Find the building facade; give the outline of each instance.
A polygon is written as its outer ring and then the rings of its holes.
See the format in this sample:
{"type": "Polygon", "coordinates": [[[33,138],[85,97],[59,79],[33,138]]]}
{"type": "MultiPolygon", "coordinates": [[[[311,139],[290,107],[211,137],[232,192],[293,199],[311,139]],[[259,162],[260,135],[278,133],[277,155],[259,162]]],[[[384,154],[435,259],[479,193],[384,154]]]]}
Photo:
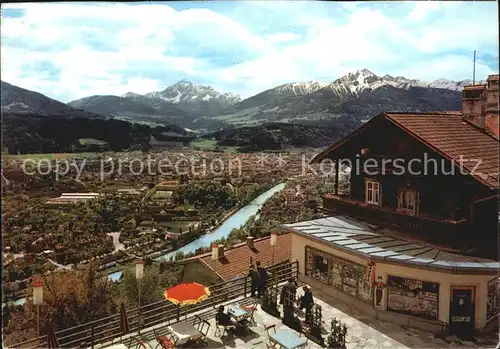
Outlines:
{"type": "Polygon", "coordinates": [[[381,113],[350,134],[326,149],[312,160],[317,163],[329,162],[335,164],[336,183],[334,192],[323,196],[323,211],[328,217],[317,220],[284,225],[284,229],[292,232],[292,257],[299,260],[301,273],[306,282],[351,304],[355,304],[376,317],[410,326],[468,336],[498,325],[499,302],[498,261],[499,140],[487,127],[487,117],[499,119],[493,104],[498,98],[498,76],[489,76],[487,85],[471,86],[464,89],[463,111],[458,112],[414,113],[381,113]],[[340,192],[338,182],[340,165],[350,166],[349,190],[340,192]]]}
{"type": "Polygon", "coordinates": [[[337,216],[311,221],[285,225],[285,229],[292,232],[292,260],[298,260],[302,281],[330,296],[349,304],[378,319],[424,330],[470,336],[477,331],[487,331],[498,327],[498,316],[500,309],[500,301],[498,269],[500,263],[486,259],[474,259],[427,245],[389,237],[373,231],[368,225],[360,228],[363,223],[347,217],[337,216]]]}

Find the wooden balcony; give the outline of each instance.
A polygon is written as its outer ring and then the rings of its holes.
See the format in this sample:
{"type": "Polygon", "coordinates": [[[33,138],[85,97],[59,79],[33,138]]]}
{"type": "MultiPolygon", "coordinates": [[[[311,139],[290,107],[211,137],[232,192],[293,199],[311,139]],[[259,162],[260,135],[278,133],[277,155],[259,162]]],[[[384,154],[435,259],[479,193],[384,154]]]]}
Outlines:
{"type": "Polygon", "coordinates": [[[417,215],[396,211],[390,208],[383,207],[372,205],[352,199],[346,196],[339,196],[328,194],[323,197],[323,210],[329,213],[346,215],[382,227],[408,232],[416,233],[419,235],[431,237],[437,242],[444,241],[449,238],[456,238],[463,241],[468,227],[468,221],[464,219],[462,220],[454,220],[417,215]]]}

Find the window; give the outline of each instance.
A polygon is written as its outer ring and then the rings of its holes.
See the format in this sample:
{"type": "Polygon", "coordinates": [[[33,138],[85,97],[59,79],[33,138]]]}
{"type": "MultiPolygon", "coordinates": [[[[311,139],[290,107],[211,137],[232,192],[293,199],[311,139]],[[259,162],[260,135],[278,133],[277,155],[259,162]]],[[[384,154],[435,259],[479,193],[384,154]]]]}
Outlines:
{"type": "Polygon", "coordinates": [[[316,255],[314,258],[315,262],[314,264],[315,268],[315,271],[321,274],[322,274],[326,275],[329,271],[329,263],[328,259],[321,256],[316,255]]]}
{"type": "Polygon", "coordinates": [[[358,264],[310,247],[306,245],[305,249],[306,261],[306,275],[314,278],[326,284],[334,287],[341,291],[370,304],[372,303],[372,298],[373,290],[371,284],[367,279],[366,266],[358,264]]]}
{"type": "Polygon", "coordinates": [[[378,182],[372,181],[366,181],[365,192],[365,198],[366,202],[370,204],[379,205],[380,203],[380,185],[378,182]]]}
{"type": "Polygon", "coordinates": [[[403,188],[399,190],[398,205],[398,209],[399,209],[406,212],[413,213],[413,214],[417,213],[418,195],[417,191],[415,189],[407,188],[403,188]]]}

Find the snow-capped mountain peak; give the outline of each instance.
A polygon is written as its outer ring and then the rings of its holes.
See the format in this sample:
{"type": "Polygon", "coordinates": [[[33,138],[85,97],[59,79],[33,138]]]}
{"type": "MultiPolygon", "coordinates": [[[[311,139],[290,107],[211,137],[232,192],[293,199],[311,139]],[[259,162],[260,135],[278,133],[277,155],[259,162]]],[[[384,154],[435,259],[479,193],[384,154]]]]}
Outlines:
{"type": "Polygon", "coordinates": [[[186,80],[182,80],[168,87],[162,91],[146,93],[146,96],[150,98],[158,98],[171,103],[179,104],[182,100],[188,101],[199,100],[203,101],[218,100],[222,100],[226,103],[233,104],[241,100],[240,96],[230,93],[221,93],[209,86],[195,85],[191,82],[186,80]]]}
{"type": "Polygon", "coordinates": [[[121,96],[124,98],[135,99],[139,98],[144,96],[143,95],[136,93],[132,92],[128,92],[121,96]]]}
{"type": "Polygon", "coordinates": [[[189,89],[194,87],[193,83],[187,80],[184,79],[179,81],[178,82],[171,86],[169,87],[175,87],[179,89],[189,89]]]}
{"type": "MultiPolygon", "coordinates": [[[[369,89],[374,90],[377,88],[384,86],[392,86],[401,89],[409,89],[413,87],[434,88],[446,89],[450,90],[459,91],[463,90],[463,87],[472,83],[470,80],[465,80],[456,82],[445,79],[439,79],[432,82],[406,78],[402,76],[398,76],[394,77],[387,74],[381,77],[379,77],[367,69],[362,69],[355,72],[349,73],[329,84],[327,88],[331,89],[337,96],[346,98],[353,95],[358,96],[365,90],[369,89]]],[[[480,80],[479,84],[484,83],[480,80]]]]}
{"type": "Polygon", "coordinates": [[[240,101],[241,97],[238,95],[231,93],[220,93],[210,86],[196,85],[187,80],[181,80],[161,91],[145,93],[144,97],[153,99],[171,103],[178,104],[181,108],[203,115],[209,110],[209,114],[219,114],[228,107],[240,101]]]}
{"type": "Polygon", "coordinates": [[[362,69],[355,72],[346,74],[346,75],[336,80],[328,86],[332,91],[342,97],[347,97],[353,94],[358,95],[366,89],[371,88],[375,88],[373,84],[382,80],[373,73],[367,69],[362,69]]]}
{"type": "Polygon", "coordinates": [[[304,95],[309,94],[318,90],[326,86],[327,84],[322,82],[316,81],[309,81],[307,82],[296,82],[284,84],[277,87],[278,92],[283,93],[291,93],[295,95],[304,95]]]}

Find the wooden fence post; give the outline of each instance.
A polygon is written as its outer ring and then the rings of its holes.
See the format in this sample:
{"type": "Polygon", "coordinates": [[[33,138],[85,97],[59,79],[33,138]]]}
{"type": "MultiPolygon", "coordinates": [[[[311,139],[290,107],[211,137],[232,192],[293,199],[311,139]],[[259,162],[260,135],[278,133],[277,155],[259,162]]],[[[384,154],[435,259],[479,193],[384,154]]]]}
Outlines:
{"type": "Polygon", "coordinates": [[[298,282],[299,276],[299,261],[297,257],[296,262],[296,279],[298,282]]]}
{"type": "Polygon", "coordinates": [[[246,299],[247,295],[247,276],[245,276],[244,283],[244,296],[246,299]]]}

